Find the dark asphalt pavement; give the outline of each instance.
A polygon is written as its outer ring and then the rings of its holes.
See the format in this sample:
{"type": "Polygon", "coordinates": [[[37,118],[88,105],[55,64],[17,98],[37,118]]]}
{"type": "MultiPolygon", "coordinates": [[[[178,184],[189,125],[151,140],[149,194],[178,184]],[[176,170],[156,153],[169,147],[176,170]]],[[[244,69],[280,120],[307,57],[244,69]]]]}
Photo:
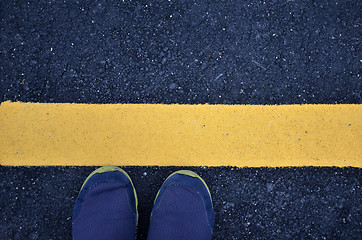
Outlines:
{"type": "MultiPolygon", "coordinates": [[[[214,232],[214,239],[361,239],[362,194],[361,187],[362,176],[360,168],[241,168],[220,167],[218,168],[188,168],[200,174],[206,181],[213,197],[216,218],[214,232]]],[[[84,180],[95,168],[83,167],[0,167],[0,185],[2,199],[0,203],[1,210],[0,221],[0,239],[71,239],[71,221],[72,209],[79,190],[84,180]]],[[[139,239],[145,239],[148,227],[149,219],[153,201],[159,188],[167,176],[179,168],[173,167],[126,167],[125,169],[130,175],[137,190],[139,201],[140,220],[139,225],[139,239]]]]}
{"type": "MultiPolygon", "coordinates": [[[[360,34],[361,30],[361,1],[337,0],[301,1],[297,0],[243,1],[55,1],[12,1],[0,0],[0,101],[103,103],[178,103],[243,104],[362,103],[360,34]]],[[[361,169],[351,168],[221,168],[191,168],[205,178],[212,192],[216,214],[215,239],[362,239],[362,212],[361,169]]],[[[73,205],[82,182],[94,168],[84,167],[0,167],[0,239],[71,239],[71,218],[73,205]]],[[[163,180],[178,167],[126,167],[126,171],[130,174],[136,186],[140,199],[139,239],[145,239],[153,200],[163,180]]]]}
{"type": "Polygon", "coordinates": [[[361,20],[361,1],[332,0],[304,1],[276,0],[266,1],[156,1],[9,1],[1,0],[1,17],[0,70],[1,76],[0,100],[45,102],[124,103],[192,103],[265,104],[325,103],[361,103],[362,82],[360,78],[361,60],[360,44],[361,20]]]}

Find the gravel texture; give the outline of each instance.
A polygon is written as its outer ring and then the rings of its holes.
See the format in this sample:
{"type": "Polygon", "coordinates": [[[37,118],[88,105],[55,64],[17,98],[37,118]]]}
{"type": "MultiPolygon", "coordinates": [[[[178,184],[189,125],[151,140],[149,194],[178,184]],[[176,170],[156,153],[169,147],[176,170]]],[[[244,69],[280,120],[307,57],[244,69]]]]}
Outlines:
{"type": "MultiPolygon", "coordinates": [[[[361,239],[362,231],[362,192],[361,188],[362,170],[355,168],[316,168],[312,167],[298,168],[238,168],[222,167],[216,168],[199,167],[188,168],[198,173],[204,178],[210,189],[212,196],[216,215],[214,233],[214,239],[361,239]]],[[[73,206],[79,190],[84,180],[96,168],[90,167],[8,167],[1,166],[0,171],[0,185],[1,193],[0,210],[0,239],[71,239],[71,219],[73,206]]],[[[152,207],[153,201],[159,188],[168,175],[181,168],[171,167],[124,167],[132,179],[136,188],[139,199],[139,209],[140,217],[138,233],[139,239],[146,239],[150,214],[152,207]]]]}
{"type": "MultiPolygon", "coordinates": [[[[209,1],[83,1],[9,1],[1,0],[0,5],[0,101],[101,103],[260,104],[362,103],[360,34],[361,30],[361,1],[331,0],[209,1]]],[[[362,239],[362,215],[361,168],[221,168],[191,168],[205,179],[212,192],[216,216],[214,239],[362,239]]],[[[94,167],[8,167],[0,166],[0,239],[71,239],[71,218],[73,205],[81,184],[94,167]]],[[[153,200],[164,179],[178,167],[127,167],[137,189],[140,200],[139,239],[145,239],[153,200]]]]}
{"type": "Polygon", "coordinates": [[[361,21],[361,1],[337,0],[300,1],[282,0],[258,1],[254,0],[238,1],[187,1],[183,0],[177,1],[43,1],[1,1],[0,82],[0,100],[47,102],[115,103],[175,103],[278,104],[325,103],[361,103],[362,82],[360,77],[361,61],[360,43],[361,21]]]}

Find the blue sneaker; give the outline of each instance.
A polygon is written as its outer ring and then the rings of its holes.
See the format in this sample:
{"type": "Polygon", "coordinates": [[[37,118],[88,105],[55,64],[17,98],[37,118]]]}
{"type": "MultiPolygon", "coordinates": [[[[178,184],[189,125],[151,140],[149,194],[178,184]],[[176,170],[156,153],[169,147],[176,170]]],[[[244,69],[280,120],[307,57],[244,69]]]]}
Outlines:
{"type": "Polygon", "coordinates": [[[138,202],[136,192],[132,182],[127,173],[118,167],[110,166],[106,166],[97,169],[91,173],[85,181],[76,200],[73,212],[72,225],[72,232],[74,240],[84,239],[88,240],[95,239],[95,240],[132,239],[136,239],[136,229],[138,218],[137,206],[138,202]]]}
{"type": "Polygon", "coordinates": [[[148,236],[148,240],[161,240],[165,239],[180,240],[210,240],[212,236],[214,223],[214,214],[210,192],[206,184],[202,178],[194,172],[186,170],[181,170],[170,175],[165,181],[157,194],[151,216],[150,226],[148,236]]]}

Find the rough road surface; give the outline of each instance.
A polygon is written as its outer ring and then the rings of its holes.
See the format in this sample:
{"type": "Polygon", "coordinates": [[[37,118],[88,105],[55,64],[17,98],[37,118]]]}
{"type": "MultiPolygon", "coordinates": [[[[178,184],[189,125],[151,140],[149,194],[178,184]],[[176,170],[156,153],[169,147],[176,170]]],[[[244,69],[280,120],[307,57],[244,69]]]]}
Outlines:
{"type": "MultiPolygon", "coordinates": [[[[261,104],[335,104],[362,103],[360,34],[361,28],[361,2],[344,0],[293,1],[287,0],[255,1],[84,1],[11,1],[1,0],[0,8],[0,101],[100,103],[261,104]]],[[[192,169],[201,175],[209,185],[213,198],[216,216],[214,239],[362,239],[362,213],[361,168],[237,168],[225,167],[213,168],[197,167],[192,169]]],[[[0,239],[71,239],[71,219],[73,204],[82,183],[94,167],[12,167],[0,166],[0,239]]],[[[140,201],[139,239],[146,239],[148,224],[153,200],[164,179],[178,167],[126,167],[136,186],[140,201]]]]}

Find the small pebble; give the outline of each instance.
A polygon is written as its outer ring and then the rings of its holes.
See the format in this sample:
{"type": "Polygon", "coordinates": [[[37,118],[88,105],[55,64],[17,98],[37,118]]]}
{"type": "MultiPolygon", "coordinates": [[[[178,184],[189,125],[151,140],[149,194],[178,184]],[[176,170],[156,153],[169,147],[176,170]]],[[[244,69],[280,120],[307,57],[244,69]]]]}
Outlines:
{"type": "Polygon", "coordinates": [[[169,85],[169,89],[172,90],[176,89],[178,86],[176,83],[172,83],[170,84],[169,85]]]}

